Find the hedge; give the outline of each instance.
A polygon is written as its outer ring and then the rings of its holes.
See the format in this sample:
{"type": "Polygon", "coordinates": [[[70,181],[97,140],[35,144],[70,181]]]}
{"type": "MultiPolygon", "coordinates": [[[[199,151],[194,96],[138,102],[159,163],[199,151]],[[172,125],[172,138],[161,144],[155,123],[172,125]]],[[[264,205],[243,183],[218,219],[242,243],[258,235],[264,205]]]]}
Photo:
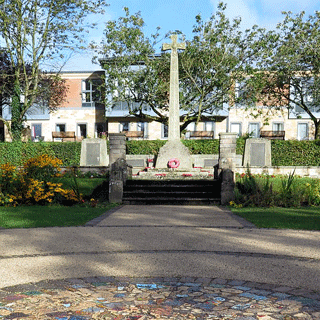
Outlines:
{"type": "Polygon", "coordinates": [[[272,166],[320,166],[320,140],[307,141],[287,140],[273,140],[271,145],[272,161],[272,166]]]}
{"type": "MultiPolygon", "coordinates": [[[[54,156],[62,160],[64,166],[80,165],[81,142],[28,142],[30,143],[17,142],[11,143],[5,142],[0,144],[0,164],[9,163],[18,166],[22,165],[25,160],[41,154],[46,154],[54,156]]],[[[281,140],[271,140],[272,154],[272,166],[320,166],[320,140],[311,141],[281,140]]],[[[132,140],[127,142],[127,154],[139,154],[156,155],[161,147],[167,142],[163,140],[132,140]]],[[[189,149],[192,154],[218,154],[219,150],[219,140],[215,139],[211,140],[183,140],[183,142],[189,149]]],[[[244,154],[245,139],[241,138],[237,140],[237,154],[244,154]]]]}
{"type": "Polygon", "coordinates": [[[79,165],[80,161],[81,143],[77,142],[36,142],[38,143],[30,142],[26,143],[20,142],[5,142],[0,144],[0,164],[8,163],[8,162],[16,166],[21,166],[24,162],[30,158],[35,157],[42,154],[46,154],[57,157],[63,161],[63,165],[66,166],[79,165]]]}

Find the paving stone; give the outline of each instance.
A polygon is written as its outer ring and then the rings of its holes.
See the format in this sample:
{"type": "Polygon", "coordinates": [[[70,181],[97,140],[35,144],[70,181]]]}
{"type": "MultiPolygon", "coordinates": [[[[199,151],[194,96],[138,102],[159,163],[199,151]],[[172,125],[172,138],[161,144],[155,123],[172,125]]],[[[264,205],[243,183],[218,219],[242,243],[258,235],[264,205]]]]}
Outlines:
{"type": "Polygon", "coordinates": [[[235,280],[231,280],[233,281],[229,281],[228,284],[228,285],[233,286],[240,286],[244,284],[245,282],[246,281],[235,280]]]}
{"type": "MultiPolygon", "coordinates": [[[[233,281],[221,279],[191,278],[170,278],[171,284],[168,284],[168,278],[163,278],[93,277],[80,279],[69,279],[65,281],[49,282],[45,281],[34,284],[13,287],[0,291],[0,318],[9,319],[42,319],[65,320],[111,319],[149,319],[153,318],[166,319],[208,319],[231,320],[308,320],[320,319],[320,299],[314,299],[303,296],[296,296],[283,292],[278,287],[273,291],[267,286],[258,287],[258,283],[251,283],[240,281],[233,281]],[[23,290],[19,292],[17,289],[35,288],[33,290],[23,290]],[[53,284],[57,284],[56,289],[53,284]]],[[[300,291],[296,289],[297,293],[309,294],[307,290],[300,291]]]]}
{"type": "Polygon", "coordinates": [[[213,279],[212,282],[214,284],[218,284],[223,285],[227,284],[228,281],[226,279],[222,279],[216,278],[217,279],[213,279]]]}

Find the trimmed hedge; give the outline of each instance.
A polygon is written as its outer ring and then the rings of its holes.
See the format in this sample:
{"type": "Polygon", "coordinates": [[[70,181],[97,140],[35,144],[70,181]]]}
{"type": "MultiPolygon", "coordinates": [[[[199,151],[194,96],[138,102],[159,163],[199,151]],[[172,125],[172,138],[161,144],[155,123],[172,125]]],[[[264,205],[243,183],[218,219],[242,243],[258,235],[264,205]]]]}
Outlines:
{"type": "Polygon", "coordinates": [[[77,142],[36,142],[38,143],[30,142],[26,143],[20,142],[5,142],[0,144],[0,164],[10,163],[16,166],[21,166],[27,160],[34,157],[38,156],[42,154],[47,154],[51,156],[55,156],[63,161],[63,166],[79,165],[80,163],[81,143],[77,142]]]}
{"type": "Polygon", "coordinates": [[[272,152],[272,165],[275,166],[320,166],[320,140],[307,141],[287,140],[273,140],[271,144],[272,152]]]}
{"type": "MultiPolygon", "coordinates": [[[[57,157],[63,161],[63,166],[77,166],[80,164],[81,142],[39,142],[35,143],[31,142],[26,143],[20,142],[11,143],[5,142],[0,144],[0,164],[9,163],[17,166],[21,166],[28,159],[42,154],[46,154],[57,157]]],[[[272,152],[272,166],[320,166],[320,140],[308,141],[284,140],[274,140],[271,142],[272,152]]],[[[136,155],[140,154],[151,155],[156,155],[161,147],[167,142],[163,140],[132,140],[127,142],[127,154],[136,155]]],[[[215,139],[211,140],[183,140],[183,142],[189,149],[192,154],[218,154],[219,150],[219,140],[215,139]]],[[[245,139],[241,138],[237,140],[237,154],[244,154],[245,139]]]]}
{"type": "MultiPolygon", "coordinates": [[[[149,155],[154,155],[158,154],[159,150],[166,142],[165,140],[132,140],[126,142],[127,154],[136,155],[140,154],[149,155]]],[[[219,140],[182,140],[183,144],[189,148],[191,154],[218,154],[219,150],[219,140]]]]}
{"type": "Polygon", "coordinates": [[[158,154],[160,148],[164,145],[166,141],[162,140],[129,140],[131,141],[126,141],[126,153],[132,155],[140,155],[138,154],[145,155],[154,155],[158,154]]]}

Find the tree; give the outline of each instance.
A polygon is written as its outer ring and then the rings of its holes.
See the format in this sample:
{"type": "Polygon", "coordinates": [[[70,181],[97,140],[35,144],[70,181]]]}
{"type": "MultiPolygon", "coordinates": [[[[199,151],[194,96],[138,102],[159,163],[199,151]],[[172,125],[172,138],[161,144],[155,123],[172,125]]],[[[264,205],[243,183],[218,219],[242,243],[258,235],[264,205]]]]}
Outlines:
{"type": "Polygon", "coordinates": [[[314,127],[314,138],[319,139],[320,135],[320,33],[320,12],[316,12],[313,16],[306,17],[304,12],[295,15],[290,12],[284,12],[284,18],[282,22],[278,24],[277,29],[269,32],[265,31],[263,37],[261,37],[261,48],[260,55],[257,57],[256,68],[250,75],[246,84],[246,90],[242,90],[246,97],[251,97],[252,106],[258,101],[272,110],[280,110],[284,108],[288,108],[289,112],[298,118],[303,116],[307,116],[313,121],[314,127]],[[256,94],[250,94],[247,92],[255,92],[256,94]]]}
{"type": "MultiPolygon", "coordinates": [[[[258,31],[257,27],[242,33],[240,26],[240,18],[230,21],[224,14],[226,6],[220,2],[217,12],[205,23],[199,14],[196,18],[196,24],[193,31],[194,35],[193,40],[187,41],[186,50],[179,54],[180,107],[182,111],[182,121],[181,130],[185,129],[189,123],[199,121],[205,117],[214,121],[216,112],[223,109],[230,100],[230,94],[234,87],[235,80],[242,78],[254,54],[258,49],[253,44],[258,31]]],[[[144,22],[140,14],[130,15],[129,10],[125,8],[125,17],[121,17],[118,21],[109,21],[106,25],[106,37],[101,47],[99,54],[104,57],[101,62],[106,71],[106,91],[109,95],[109,108],[119,101],[126,101],[129,109],[128,113],[144,120],[153,120],[168,124],[169,83],[170,73],[170,53],[156,54],[156,47],[161,41],[158,31],[149,38],[143,33],[144,22]],[[147,108],[151,109],[146,112],[147,108]]],[[[178,32],[183,41],[185,36],[178,32]]]]}
{"type": "MultiPolygon", "coordinates": [[[[57,88],[58,79],[40,72],[41,65],[63,57],[63,52],[74,49],[76,46],[81,47],[84,32],[88,27],[85,23],[85,18],[92,13],[102,13],[106,5],[105,0],[0,0],[0,35],[5,44],[5,49],[10,65],[11,73],[7,78],[12,84],[10,95],[12,117],[11,122],[11,128],[13,139],[18,141],[21,137],[22,125],[27,112],[39,98],[43,92],[52,86],[57,88]]],[[[54,101],[50,98],[49,103],[54,101]]],[[[49,108],[54,105],[49,104],[49,108]]]]}
{"type": "MultiPolygon", "coordinates": [[[[51,111],[56,110],[66,98],[68,88],[67,88],[65,80],[60,78],[58,74],[52,74],[40,73],[37,94],[33,102],[33,106],[40,108],[47,108],[51,111]]],[[[14,82],[15,72],[10,62],[8,55],[4,49],[0,53],[0,108],[3,112],[4,108],[12,103],[12,97],[14,97],[14,93],[15,87],[14,82]]],[[[5,123],[12,138],[13,138],[12,127],[8,121],[0,117],[1,120],[5,123]]],[[[26,64],[26,72],[29,77],[32,70],[30,66],[26,64]]],[[[23,80],[20,81],[20,86],[24,87],[23,80]]],[[[30,108],[26,112],[27,115],[30,108]]],[[[20,98],[18,102],[20,103],[20,98]]]]}

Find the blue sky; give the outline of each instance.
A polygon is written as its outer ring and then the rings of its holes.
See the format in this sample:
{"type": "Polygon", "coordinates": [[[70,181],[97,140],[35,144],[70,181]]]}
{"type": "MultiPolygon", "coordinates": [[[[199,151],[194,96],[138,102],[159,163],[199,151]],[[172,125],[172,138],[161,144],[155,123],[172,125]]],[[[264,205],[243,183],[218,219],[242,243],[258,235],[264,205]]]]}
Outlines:
{"type": "MultiPolygon", "coordinates": [[[[164,34],[171,30],[180,30],[187,35],[187,38],[191,38],[193,26],[195,22],[195,16],[200,13],[204,19],[208,19],[215,11],[219,0],[114,0],[110,0],[110,5],[103,16],[96,16],[92,17],[93,21],[98,23],[98,28],[91,31],[88,35],[87,42],[94,41],[98,43],[102,40],[105,22],[109,20],[115,20],[124,15],[123,7],[128,7],[132,14],[140,11],[142,16],[146,23],[145,32],[148,35],[154,33],[158,25],[164,34]]],[[[226,13],[229,18],[241,17],[243,28],[250,27],[255,24],[268,29],[275,28],[276,24],[283,19],[282,11],[290,11],[297,13],[304,10],[308,16],[316,11],[320,11],[320,3],[316,0],[223,0],[227,5],[226,13]]],[[[65,71],[87,71],[100,69],[99,66],[91,63],[93,53],[89,51],[72,55],[63,69],[65,71]]]]}

